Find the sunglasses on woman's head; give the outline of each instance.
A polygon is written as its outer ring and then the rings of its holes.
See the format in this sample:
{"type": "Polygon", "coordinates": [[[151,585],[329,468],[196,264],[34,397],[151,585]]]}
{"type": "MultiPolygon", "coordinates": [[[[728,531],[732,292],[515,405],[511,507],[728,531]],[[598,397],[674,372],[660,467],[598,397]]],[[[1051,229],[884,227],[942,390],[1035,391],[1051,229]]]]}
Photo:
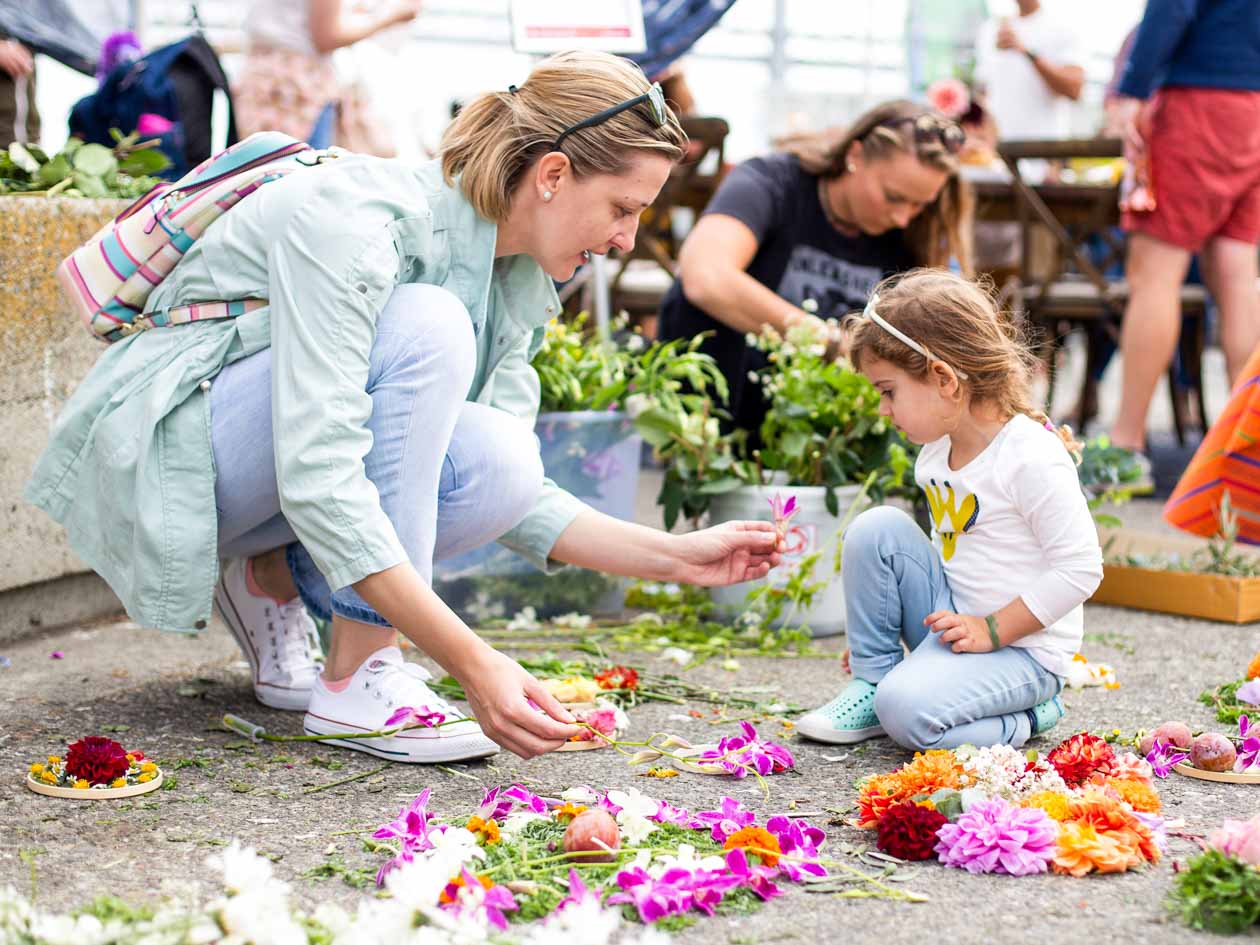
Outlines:
{"type": "Polygon", "coordinates": [[[916,143],[921,144],[938,143],[948,154],[956,154],[962,149],[967,135],[957,123],[931,113],[924,113],[917,116],[905,116],[893,118],[880,123],[886,127],[909,123],[913,124],[916,143]]]}
{"type": "Polygon", "coordinates": [[[564,129],[556,139],[553,145],[553,150],[560,151],[562,143],[567,136],[580,130],[598,125],[627,110],[643,103],[647,103],[653,121],[658,129],[668,122],[668,112],[663,91],[659,83],[653,83],[647,92],[598,113],[564,129]]]}

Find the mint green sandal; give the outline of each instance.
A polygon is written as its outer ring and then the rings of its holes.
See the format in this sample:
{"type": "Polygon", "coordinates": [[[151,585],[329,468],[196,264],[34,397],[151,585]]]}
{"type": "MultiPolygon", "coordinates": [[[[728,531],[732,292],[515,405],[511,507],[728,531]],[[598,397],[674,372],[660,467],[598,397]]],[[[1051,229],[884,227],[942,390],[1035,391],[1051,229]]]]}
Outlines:
{"type": "Polygon", "coordinates": [[[1063,717],[1065,713],[1064,707],[1058,695],[1038,704],[1029,710],[1033,720],[1032,735],[1038,735],[1052,729],[1063,717]]]}
{"type": "Polygon", "coordinates": [[[885,734],[874,710],[875,685],[860,679],[854,679],[841,693],[830,702],[807,714],[796,723],[796,731],[809,739],[832,744],[853,744],[885,734]]]}

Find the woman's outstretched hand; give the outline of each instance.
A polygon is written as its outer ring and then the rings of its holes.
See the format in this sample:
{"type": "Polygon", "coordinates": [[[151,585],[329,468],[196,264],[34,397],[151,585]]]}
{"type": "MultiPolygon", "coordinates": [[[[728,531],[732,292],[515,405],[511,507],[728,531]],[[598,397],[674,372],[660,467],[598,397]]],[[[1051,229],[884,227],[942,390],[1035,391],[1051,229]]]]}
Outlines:
{"type": "Polygon", "coordinates": [[[514,754],[528,759],[554,750],[582,730],[571,723],[574,718],[536,679],[511,658],[485,645],[484,650],[462,672],[461,682],[473,714],[486,736],[514,754]],[[530,700],[546,714],[530,706],[530,700]]]}
{"type": "Polygon", "coordinates": [[[757,521],[732,521],[695,532],[672,536],[673,551],[677,567],[673,579],[685,583],[701,586],[722,586],[761,578],[780,563],[780,552],[784,549],[772,523],[757,521]]]}

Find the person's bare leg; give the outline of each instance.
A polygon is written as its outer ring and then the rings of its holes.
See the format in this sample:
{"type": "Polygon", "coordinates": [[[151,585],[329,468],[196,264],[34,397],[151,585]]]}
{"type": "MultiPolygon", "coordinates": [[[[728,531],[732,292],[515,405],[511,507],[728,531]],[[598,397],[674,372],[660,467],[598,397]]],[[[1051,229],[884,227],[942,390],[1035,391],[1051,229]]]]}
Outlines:
{"type": "Polygon", "coordinates": [[[1260,273],[1256,245],[1225,237],[1214,237],[1204,248],[1202,261],[1205,280],[1220,313],[1220,341],[1225,354],[1229,381],[1232,386],[1251,354],[1260,343],[1260,289],[1256,286],[1260,273]]]}
{"type": "Polygon", "coordinates": [[[272,598],[284,602],[290,601],[296,597],[298,592],[288,565],[285,547],[281,547],[251,558],[251,568],[254,580],[260,589],[272,598]]]}
{"type": "Polygon", "coordinates": [[[1129,301],[1125,311],[1120,340],[1123,385],[1121,403],[1111,436],[1114,445],[1139,450],[1144,449],[1147,413],[1156,385],[1171,363],[1180,330],[1180,288],[1188,271],[1191,255],[1188,251],[1140,233],[1130,235],[1125,274],[1129,285],[1129,301]]]}

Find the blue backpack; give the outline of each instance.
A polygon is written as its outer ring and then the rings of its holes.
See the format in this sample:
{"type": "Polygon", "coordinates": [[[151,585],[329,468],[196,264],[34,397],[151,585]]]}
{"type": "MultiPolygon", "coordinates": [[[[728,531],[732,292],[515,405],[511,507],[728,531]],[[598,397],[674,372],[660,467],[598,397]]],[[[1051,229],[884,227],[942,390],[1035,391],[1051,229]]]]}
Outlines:
{"type": "Polygon", "coordinates": [[[70,133],[83,140],[112,147],[111,127],[125,134],[135,131],[141,114],[157,114],[173,122],[173,127],[159,137],[159,147],[173,163],[162,175],[172,181],[180,178],[211,155],[211,114],[214,91],[223,90],[229,104],[228,146],[238,141],[227,78],[214,51],[199,33],[158,49],[140,59],[116,66],[96,91],[76,102],[69,119],[70,133]]]}

